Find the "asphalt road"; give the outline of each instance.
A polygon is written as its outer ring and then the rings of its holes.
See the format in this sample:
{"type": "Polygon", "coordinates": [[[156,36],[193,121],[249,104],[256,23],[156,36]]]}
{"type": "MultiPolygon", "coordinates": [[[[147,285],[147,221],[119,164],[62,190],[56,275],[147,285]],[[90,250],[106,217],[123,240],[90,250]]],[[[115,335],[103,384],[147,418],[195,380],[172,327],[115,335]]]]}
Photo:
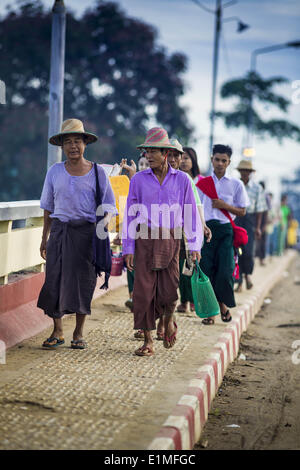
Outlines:
{"type": "Polygon", "coordinates": [[[212,404],[207,422],[195,450],[290,450],[300,450],[300,254],[283,274],[282,279],[273,289],[265,300],[262,308],[241,338],[240,350],[237,358],[227,370],[222,384],[212,404]]]}

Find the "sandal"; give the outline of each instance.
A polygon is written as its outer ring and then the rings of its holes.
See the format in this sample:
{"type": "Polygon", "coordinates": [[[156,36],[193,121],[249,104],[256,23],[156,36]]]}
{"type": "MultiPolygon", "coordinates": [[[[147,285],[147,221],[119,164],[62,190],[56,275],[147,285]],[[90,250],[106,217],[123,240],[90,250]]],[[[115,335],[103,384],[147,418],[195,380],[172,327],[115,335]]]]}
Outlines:
{"type": "Polygon", "coordinates": [[[164,333],[160,332],[157,332],[157,336],[156,339],[162,341],[164,340],[164,333]]]}
{"type": "Polygon", "coordinates": [[[178,331],[177,325],[175,321],[173,321],[175,328],[175,330],[173,334],[169,337],[166,335],[164,335],[164,342],[163,344],[165,348],[169,349],[173,347],[176,341],[177,329],[178,331]]]}
{"type": "Polygon", "coordinates": [[[42,345],[42,347],[49,349],[54,349],[59,346],[65,343],[64,338],[52,337],[50,337],[44,341],[42,345]]]}
{"type": "Polygon", "coordinates": [[[74,349],[85,349],[87,348],[87,344],[84,339],[80,339],[76,340],[71,340],[71,348],[74,349]]]}
{"type": "Polygon", "coordinates": [[[229,310],[228,310],[224,313],[221,312],[221,318],[223,322],[229,322],[233,319],[232,318],[230,314],[229,310]],[[229,314],[229,318],[228,316],[229,314]]]}
{"type": "Polygon", "coordinates": [[[139,330],[135,333],[134,334],[134,338],[139,339],[144,339],[144,331],[140,329],[141,330],[139,330]]]}
{"type": "Polygon", "coordinates": [[[125,303],[125,306],[130,309],[131,313],[133,310],[133,301],[132,299],[128,299],[125,303]]]}
{"type": "Polygon", "coordinates": [[[141,347],[136,350],[135,349],[135,354],[139,356],[148,357],[152,356],[154,355],[154,351],[149,347],[145,346],[141,346],[141,347]]]}
{"type": "Polygon", "coordinates": [[[190,312],[194,312],[195,310],[195,308],[194,303],[191,303],[190,301],[190,312]]]}
{"type": "Polygon", "coordinates": [[[187,305],[183,303],[179,305],[177,309],[177,312],[183,313],[187,312],[187,305]]]}
{"type": "Polygon", "coordinates": [[[213,318],[204,318],[202,321],[203,324],[206,325],[213,325],[215,323],[213,318]]]}

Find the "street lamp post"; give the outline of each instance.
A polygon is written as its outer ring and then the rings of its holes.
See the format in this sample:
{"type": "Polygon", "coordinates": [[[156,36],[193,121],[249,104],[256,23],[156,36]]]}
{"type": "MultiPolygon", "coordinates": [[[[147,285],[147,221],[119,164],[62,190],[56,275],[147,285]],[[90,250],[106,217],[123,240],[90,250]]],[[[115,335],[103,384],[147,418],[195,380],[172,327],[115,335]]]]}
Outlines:
{"type": "MultiPolygon", "coordinates": [[[[226,18],[222,18],[222,0],[217,0],[215,15],[214,53],[213,62],[213,73],[212,96],[211,106],[210,123],[210,127],[209,150],[209,157],[210,157],[213,145],[214,134],[215,114],[216,91],[217,81],[218,66],[219,50],[220,37],[221,31],[221,27],[223,22],[235,21],[238,23],[237,32],[242,32],[250,27],[246,23],[245,25],[237,16],[226,18]]],[[[230,5],[228,4],[223,7],[230,5]]]]}
{"type": "MultiPolygon", "coordinates": [[[[251,53],[250,66],[250,72],[253,77],[256,72],[256,64],[258,55],[276,51],[281,49],[288,48],[300,48],[300,41],[291,41],[289,42],[275,45],[262,48],[258,48],[251,53]]],[[[251,86],[250,92],[248,114],[248,125],[247,146],[251,149],[253,146],[253,119],[254,115],[253,110],[253,90],[251,86]]]]}
{"type": "Polygon", "coordinates": [[[226,4],[222,4],[222,0],[216,0],[216,6],[215,10],[210,9],[205,6],[198,0],[192,0],[195,4],[204,10],[215,15],[214,42],[213,62],[212,81],[212,96],[211,100],[210,123],[209,146],[209,170],[211,166],[210,158],[213,145],[214,135],[215,113],[216,94],[217,82],[218,66],[219,52],[220,36],[222,27],[222,23],[226,21],[237,21],[238,25],[237,32],[240,33],[249,28],[249,25],[245,24],[236,16],[228,18],[222,18],[223,9],[236,3],[237,3],[237,0],[229,0],[226,4]]]}
{"type": "MultiPolygon", "coordinates": [[[[48,138],[60,131],[63,117],[64,74],[65,50],[66,12],[64,2],[63,0],[55,0],[55,1],[52,11],[52,24],[51,47],[50,80],[49,103],[49,113],[48,138]]],[[[48,147],[47,168],[48,168],[55,163],[61,161],[62,157],[62,152],[60,147],[52,145],[48,143],[48,147]]]]}

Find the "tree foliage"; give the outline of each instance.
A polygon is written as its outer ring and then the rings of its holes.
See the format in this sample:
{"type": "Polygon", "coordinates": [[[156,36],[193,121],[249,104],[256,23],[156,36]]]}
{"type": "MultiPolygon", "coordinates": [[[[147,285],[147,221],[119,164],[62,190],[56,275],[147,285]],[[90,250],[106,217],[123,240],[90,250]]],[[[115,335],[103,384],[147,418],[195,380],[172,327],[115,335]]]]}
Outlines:
{"type": "MultiPolygon", "coordinates": [[[[127,16],[116,3],[98,0],[96,6],[85,11],[81,18],[76,18],[72,12],[67,12],[64,96],[64,119],[75,117],[83,120],[85,127],[99,136],[100,142],[88,148],[88,158],[99,162],[114,163],[126,155],[131,158],[137,155],[136,146],[145,135],[150,119],[165,127],[171,135],[187,139],[192,135],[193,128],[189,125],[184,109],[179,105],[179,98],[185,93],[182,75],[187,69],[187,59],[181,52],[170,55],[159,45],[157,32],[151,25],[127,16]]],[[[43,180],[46,171],[51,32],[52,13],[45,10],[40,0],[21,0],[18,8],[8,10],[7,14],[0,19],[0,78],[6,85],[6,106],[0,105],[0,123],[3,137],[0,143],[1,160],[0,167],[1,182],[0,187],[0,200],[39,199],[43,180]]]]}
{"type": "Polygon", "coordinates": [[[215,116],[222,118],[228,128],[249,127],[249,117],[250,111],[252,111],[253,121],[253,132],[260,137],[268,136],[275,138],[281,143],[284,138],[290,138],[300,142],[300,128],[291,122],[284,119],[274,119],[264,120],[260,113],[252,106],[254,101],[268,107],[272,106],[278,110],[287,113],[290,104],[289,100],[273,91],[273,87],[289,82],[285,77],[273,77],[269,79],[263,79],[260,75],[255,72],[250,72],[243,78],[235,79],[224,83],[221,89],[221,97],[227,99],[233,98],[237,99],[234,109],[228,112],[218,111],[215,116]]]}

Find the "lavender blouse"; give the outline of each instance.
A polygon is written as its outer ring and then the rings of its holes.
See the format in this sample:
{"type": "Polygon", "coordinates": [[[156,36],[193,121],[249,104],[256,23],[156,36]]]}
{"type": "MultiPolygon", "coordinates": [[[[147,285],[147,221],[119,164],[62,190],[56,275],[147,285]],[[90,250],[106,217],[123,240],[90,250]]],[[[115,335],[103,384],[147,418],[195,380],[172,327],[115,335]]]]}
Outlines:
{"type": "MultiPolygon", "coordinates": [[[[56,163],[50,167],[47,173],[44,184],[40,201],[40,207],[45,210],[51,212],[50,218],[57,218],[63,222],[67,222],[70,220],[83,219],[92,222],[96,222],[96,183],[94,167],[86,174],[82,176],[72,176],[66,170],[64,162],[56,163]]],[[[102,194],[102,205],[104,212],[110,212],[113,216],[117,214],[115,199],[109,180],[103,168],[97,164],[99,179],[99,183],[102,194]]]]}

